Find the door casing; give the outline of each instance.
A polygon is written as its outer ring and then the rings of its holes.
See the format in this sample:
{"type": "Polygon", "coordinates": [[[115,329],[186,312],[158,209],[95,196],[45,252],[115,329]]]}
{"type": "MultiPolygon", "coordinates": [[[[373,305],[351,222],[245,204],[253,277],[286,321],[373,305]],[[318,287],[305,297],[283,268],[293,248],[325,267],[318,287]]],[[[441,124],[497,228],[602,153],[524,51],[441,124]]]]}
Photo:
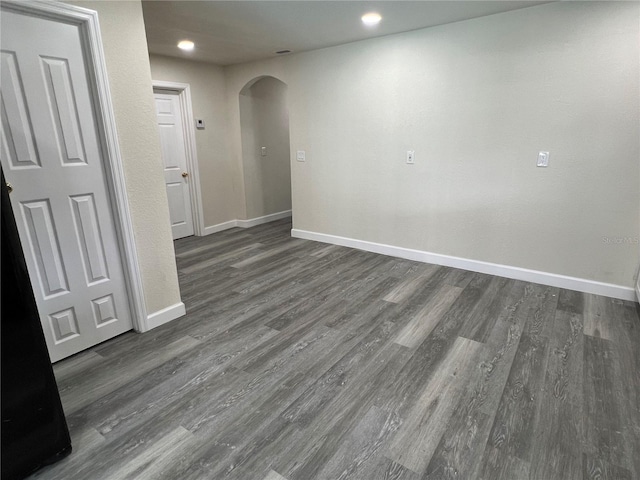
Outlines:
{"type": "Polygon", "coordinates": [[[20,14],[78,26],[81,36],[81,43],[89,76],[88,82],[96,116],[98,137],[103,160],[103,171],[107,185],[109,201],[114,220],[119,250],[122,260],[128,298],[134,331],[143,332],[150,329],[145,305],[142,280],[132,226],[121,155],[117,135],[116,125],[109,87],[104,54],[97,12],[87,9],[62,3],[39,0],[21,1],[3,0],[0,9],[20,14]]]}

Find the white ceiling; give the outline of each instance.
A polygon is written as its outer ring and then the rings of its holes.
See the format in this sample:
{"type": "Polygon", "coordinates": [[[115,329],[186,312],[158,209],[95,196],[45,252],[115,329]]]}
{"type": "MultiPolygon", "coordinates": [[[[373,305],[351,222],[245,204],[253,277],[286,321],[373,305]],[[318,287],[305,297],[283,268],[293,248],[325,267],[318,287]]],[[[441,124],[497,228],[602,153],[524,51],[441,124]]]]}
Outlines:
{"type": "Polygon", "coordinates": [[[543,1],[247,1],[240,0],[232,1],[172,1],[144,0],[143,7],[148,44],[150,53],[179,57],[225,65],[247,62],[276,56],[275,51],[287,49],[297,52],[313,50],[369,38],[434,26],[528,7],[547,2],[543,1]],[[365,28],[359,18],[368,11],[376,11],[384,17],[376,28],[365,28]],[[182,38],[195,41],[196,49],[189,53],[182,52],[176,45],[182,38]]]}

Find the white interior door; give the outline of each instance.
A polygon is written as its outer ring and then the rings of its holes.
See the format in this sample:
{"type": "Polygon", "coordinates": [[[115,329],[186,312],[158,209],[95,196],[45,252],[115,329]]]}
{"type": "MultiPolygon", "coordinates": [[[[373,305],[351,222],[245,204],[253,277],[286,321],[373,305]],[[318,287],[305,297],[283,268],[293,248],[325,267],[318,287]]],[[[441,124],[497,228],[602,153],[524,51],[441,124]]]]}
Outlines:
{"type": "Polygon", "coordinates": [[[79,27],[44,19],[3,11],[1,17],[1,56],[0,77],[2,142],[0,158],[6,179],[13,185],[11,200],[48,347],[53,362],[131,329],[132,321],[118,241],[103,168],[103,161],[81,41],[79,27]]]}
{"type": "Polygon", "coordinates": [[[191,201],[191,194],[189,186],[189,173],[187,169],[186,150],[182,113],[180,106],[179,96],[177,92],[154,91],[154,95],[156,108],[165,178],[172,230],[174,240],[195,234],[191,201]]]}

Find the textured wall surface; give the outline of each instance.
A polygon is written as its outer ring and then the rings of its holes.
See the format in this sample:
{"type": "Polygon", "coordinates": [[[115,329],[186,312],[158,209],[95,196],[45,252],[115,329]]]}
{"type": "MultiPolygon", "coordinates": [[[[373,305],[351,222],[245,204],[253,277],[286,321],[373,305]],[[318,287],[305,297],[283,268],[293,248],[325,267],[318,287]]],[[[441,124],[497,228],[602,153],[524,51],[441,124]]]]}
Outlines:
{"type": "Polygon", "coordinates": [[[98,12],[112,98],[135,238],[142,277],[147,310],[150,314],[180,302],[180,296],[168,208],[161,161],[158,131],[156,125],[150,73],[141,3],[137,1],[105,2],[94,1],[82,2],[69,2],[98,12]]]}
{"type": "Polygon", "coordinates": [[[196,140],[205,226],[211,226],[238,218],[241,214],[239,198],[243,193],[234,182],[233,177],[235,171],[229,157],[227,136],[225,84],[223,69],[214,65],[155,55],[150,55],[152,79],[190,84],[194,118],[202,118],[205,122],[205,130],[196,130],[196,140]]]}
{"type": "Polygon", "coordinates": [[[246,218],[251,219],[291,209],[291,180],[289,134],[289,119],[287,103],[287,86],[273,77],[266,77],[244,88],[240,95],[240,114],[243,155],[243,167],[246,201],[246,218]],[[264,145],[267,149],[267,156],[262,156],[261,149],[264,145]]]}
{"type": "Polygon", "coordinates": [[[273,75],[288,84],[291,136],[294,228],[633,287],[637,268],[640,207],[639,4],[628,2],[566,2],[543,5],[492,16],[260,62],[225,68],[231,154],[237,165],[242,161],[237,94],[249,80],[262,75],[273,75]],[[549,168],[535,167],[539,150],[552,152],[549,168]],[[416,150],[416,165],[405,165],[405,151],[416,150]],[[295,162],[295,150],[306,150],[307,163],[295,162]]]}

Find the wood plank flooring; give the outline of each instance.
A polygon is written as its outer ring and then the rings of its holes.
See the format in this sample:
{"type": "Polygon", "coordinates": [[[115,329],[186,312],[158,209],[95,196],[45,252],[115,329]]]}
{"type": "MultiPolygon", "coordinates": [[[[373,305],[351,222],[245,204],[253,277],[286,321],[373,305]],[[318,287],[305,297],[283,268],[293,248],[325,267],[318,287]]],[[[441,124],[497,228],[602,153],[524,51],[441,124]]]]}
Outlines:
{"type": "Polygon", "coordinates": [[[474,479],[509,480],[640,479],[640,319],[633,303],[291,238],[289,219],[247,229],[234,229],[205,237],[192,237],[176,241],[178,270],[187,316],[145,334],[128,333],[54,365],[73,441],[73,455],[34,474],[33,479],[94,479],[365,480],[474,479]]]}

